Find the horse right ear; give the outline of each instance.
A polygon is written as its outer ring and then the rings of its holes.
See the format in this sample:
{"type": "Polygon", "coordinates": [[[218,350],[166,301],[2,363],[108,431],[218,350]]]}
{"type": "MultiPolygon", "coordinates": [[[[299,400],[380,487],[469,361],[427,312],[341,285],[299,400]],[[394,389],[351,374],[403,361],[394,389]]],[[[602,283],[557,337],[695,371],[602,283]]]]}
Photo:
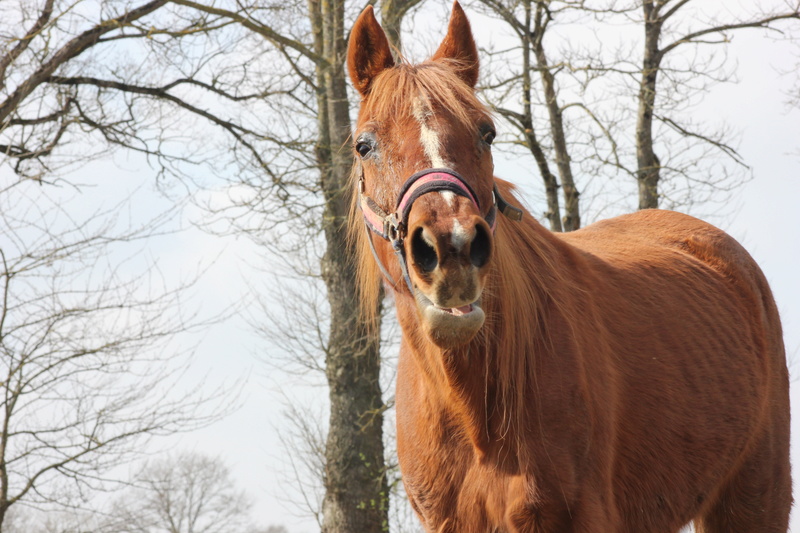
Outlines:
{"type": "Polygon", "coordinates": [[[432,61],[447,59],[455,60],[459,66],[457,73],[461,79],[471,87],[475,87],[479,78],[479,61],[477,48],[472,33],[469,21],[463,9],[457,0],[455,0],[453,6],[446,36],[437,50],[432,57],[432,61]]]}
{"type": "Polygon", "coordinates": [[[371,83],[375,76],[385,69],[394,66],[394,61],[386,35],[374,16],[373,6],[369,5],[360,15],[353,26],[349,40],[347,56],[348,71],[353,84],[362,97],[366,97],[370,90],[371,83]]]}

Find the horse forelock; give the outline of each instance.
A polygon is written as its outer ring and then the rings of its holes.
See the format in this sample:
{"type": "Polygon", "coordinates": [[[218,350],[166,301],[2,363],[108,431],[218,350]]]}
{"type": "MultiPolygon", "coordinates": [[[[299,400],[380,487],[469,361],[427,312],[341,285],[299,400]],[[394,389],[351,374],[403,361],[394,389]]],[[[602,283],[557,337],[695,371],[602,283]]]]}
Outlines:
{"type": "Polygon", "coordinates": [[[447,111],[447,118],[454,127],[474,128],[476,115],[489,116],[489,112],[485,105],[475,96],[474,91],[458,77],[458,70],[464,67],[456,60],[436,60],[416,65],[402,64],[382,72],[375,78],[369,95],[362,103],[359,123],[374,121],[380,122],[395,121],[399,117],[414,117],[420,114],[420,104],[426,108],[422,112],[447,111]]]}

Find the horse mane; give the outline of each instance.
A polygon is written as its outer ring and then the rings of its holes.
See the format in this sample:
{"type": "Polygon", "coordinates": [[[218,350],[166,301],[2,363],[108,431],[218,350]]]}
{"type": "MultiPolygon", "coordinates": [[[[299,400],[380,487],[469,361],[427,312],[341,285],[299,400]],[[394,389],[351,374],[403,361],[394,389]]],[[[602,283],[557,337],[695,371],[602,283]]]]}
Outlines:
{"type": "Polygon", "coordinates": [[[381,288],[383,279],[382,274],[372,255],[369,243],[371,236],[365,224],[360,210],[359,197],[357,193],[358,183],[361,173],[361,165],[359,160],[352,167],[349,190],[352,191],[351,196],[348,230],[348,242],[350,249],[355,250],[353,257],[357,282],[356,286],[358,291],[357,300],[359,304],[359,317],[366,325],[370,331],[376,330],[380,322],[380,301],[383,295],[381,288]]]}
{"type": "Polygon", "coordinates": [[[498,218],[492,262],[495,266],[490,272],[484,292],[482,305],[487,317],[477,339],[485,353],[488,379],[490,373],[494,373],[493,380],[497,387],[494,406],[487,405],[487,416],[494,411],[502,417],[499,422],[500,434],[514,439],[516,445],[513,450],[522,461],[527,457],[527,446],[522,445],[526,428],[530,424],[525,407],[530,403],[531,387],[538,388],[537,359],[545,353],[554,353],[556,341],[545,324],[553,312],[572,318],[576,311],[563,306],[564,300],[553,292],[559,287],[575,285],[566,280],[561,266],[565,254],[552,234],[540,224],[514,197],[514,186],[502,180],[496,179],[501,195],[525,212],[522,222],[514,222],[502,216],[498,218]]]}

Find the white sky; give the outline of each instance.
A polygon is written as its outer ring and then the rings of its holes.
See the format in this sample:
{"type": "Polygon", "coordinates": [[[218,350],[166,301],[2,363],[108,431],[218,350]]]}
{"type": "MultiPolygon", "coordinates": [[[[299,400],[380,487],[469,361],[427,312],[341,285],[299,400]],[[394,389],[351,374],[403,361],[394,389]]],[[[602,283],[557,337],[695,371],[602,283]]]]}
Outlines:
{"type": "MultiPolygon", "coordinates": [[[[738,33],[730,47],[730,56],[738,61],[740,82],[715,88],[698,107],[698,115],[713,120],[722,118],[741,134],[741,154],[753,169],[754,179],[741,188],[733,215],[714,222],[737,238],[754,256],[768,277],[782,314],[787,351],[794,376],[792,395],[793,406],[800,400],[800,308],[800,282],[798,276],[800,254],[800,111],[786,106],[787,95],[796,79],[794,75],[779,76],[778,71],[793,71],[797,63],[796,48],[785,42],[766,41],[760,32],[738,33]]],[[[197,347],[196,365],[188,379],[230,383],[244,376],[249,376],[242,389],[242,408],[215,426],[161,444],[165,447],[193,449],[221,456],[233,470],[233,478],[255,498],[254,516],[263,524],[285,524],[291,533],[309,533],[318,530],[313,522],[295,517],[279,499],[292,494],[280,478],[286,465],[277,432],[285,430],[279,389],[287,384],[301,396],[325,398],[327,391],[322,388],[300,388],[290,377],[278,375],[259,360],[267,349],[242,318],[235,318],[204,333],[197,347]]],[[[255,248],[245,239],[219,239],[193,229],[154,244],[145,253],[156,260],[164,272],[185,273],[216,258],[197,290],[198,300],[208,312],[248,298],[249,285],[263,275],[253,267],[260,259],[255,248]]],[[[98,162],[80,173],[100,178],[97,187],[85,196],[87,204],[98,198],[108,199],[141,188],[142,178],[152,174],[152,170],[136,161],[116,158],[116,164],[98,162]],[[113,175],[113,186],[105,179],[113,175]]],[[[445,9],[435,8],[435,17],[424,20],[418,15],[414,26],[415,34],[443,36],[444,23],[437,15],[445,9]]],[[[500,155],[496,162],[499,176],[521,184],[532,179],[538,187],[538,175],[518,176],[519,165],[507,164],[500,155]]],[[[478,42],[483,43],[492,38],[491,26],[470,13],[478,42]]],[[[147,184],[139,193],[145,202],[162,203],[147,184]]],[[[793,442],[800,438],[800,420],[796,417],[792,427],[793,442]]],[[[791,529],[800,531],[800,513],[795,513],[791,529]]],[[[800,464],[797,446],[792,447],[794,464],[800,464]]]]}

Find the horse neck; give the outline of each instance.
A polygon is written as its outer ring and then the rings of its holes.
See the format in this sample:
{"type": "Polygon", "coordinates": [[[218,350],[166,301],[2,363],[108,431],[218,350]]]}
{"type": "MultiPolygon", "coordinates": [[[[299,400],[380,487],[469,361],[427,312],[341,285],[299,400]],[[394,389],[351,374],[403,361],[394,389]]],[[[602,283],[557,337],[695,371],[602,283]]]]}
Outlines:
{"type": "Polygon", "coordinates": [[[545,350],[553,349],[548,337],[553,285],[559,283],[564,267],[563,244],[529,215],[523,223],[499,220],[493,266],[482,297],[482,305],[487,315],[487,320],[478,335],[468,344],[456,350],[443,350],[427,340],[422,333],[413,301],[410,297],[397,300],[398,314],[402,326],[405,344],[418,362],[420,374],[430,399],[441,409],[449,411],[448,418],[458,420],[479,455],[490,455],[502,449],[507,456],[515,447],[507,444],[518,440],[523,418],[522,409],[531,409],[528,387],[537,377],[535,359],[545,350]]]}

